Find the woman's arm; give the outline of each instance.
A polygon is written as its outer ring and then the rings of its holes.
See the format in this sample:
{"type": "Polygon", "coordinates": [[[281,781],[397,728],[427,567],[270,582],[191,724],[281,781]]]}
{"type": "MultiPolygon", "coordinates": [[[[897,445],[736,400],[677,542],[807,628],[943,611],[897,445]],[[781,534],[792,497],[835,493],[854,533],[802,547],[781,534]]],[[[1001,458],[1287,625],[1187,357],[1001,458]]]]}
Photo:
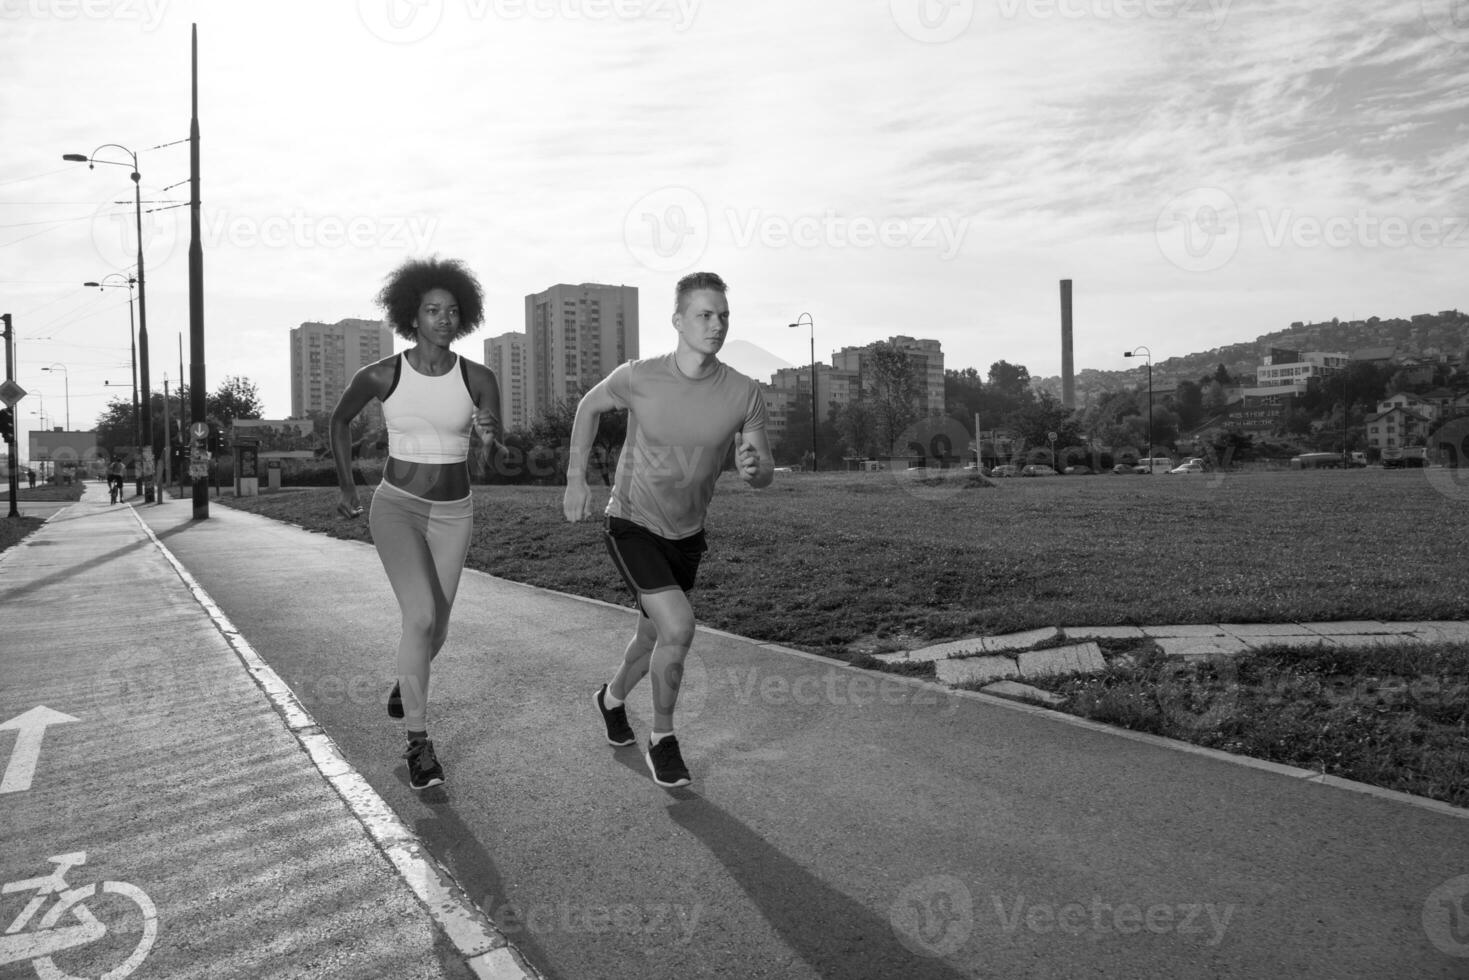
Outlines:
{"type": "Polygon", "coordinates": [[[374,399],[382,396],[391,384],[391,357],[360,369],[354,376],[333,410],[330,426],[330,442],[336,468],[341,498],[338,509],[346,516],[358,516],[362,510],[358,498],[352,471],[350,426],[355,417],[374,399]]]}

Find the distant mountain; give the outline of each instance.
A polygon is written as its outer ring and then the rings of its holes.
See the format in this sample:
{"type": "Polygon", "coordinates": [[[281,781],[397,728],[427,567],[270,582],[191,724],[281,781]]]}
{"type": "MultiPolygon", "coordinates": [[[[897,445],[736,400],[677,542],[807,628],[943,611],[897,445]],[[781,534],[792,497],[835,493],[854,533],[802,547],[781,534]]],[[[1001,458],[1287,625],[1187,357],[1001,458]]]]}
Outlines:
{"type": "Polygon", "coordinates": [[[718,356],[720,360],[756,381],[768,384],[776,370],[795,366],[752,342],[739,339],[727,341],[718,356]]]}
{"type": "MultiPolygon", "coordinates": [[[[1195,380],[1212,374],[1222,363],[1233,378],[1254,375],[1271,348],[1350,353],[1368,348],[1392,348],[1398,357],[1436,357],[1443,354],[1462,354],[1469,349],[1469,315],[1456,309],[1401,318],[1342,321],[1336,318],[1318,323],[1295,322],[1285,329],[1257,337],[1253,342],[1243,342],[1153,362],[1154,388],[1171,388],[1180,380],[1195,380]]],[[[1143,372],[1141,362],[1122,370],[1079,369],[1076,382],[1078,405],[1086,403],[1086,395],[1136,385],[1143,372]]],[[[1061,377],[1034,378],[1033,387],[1061,396],[1061,377]]]]}

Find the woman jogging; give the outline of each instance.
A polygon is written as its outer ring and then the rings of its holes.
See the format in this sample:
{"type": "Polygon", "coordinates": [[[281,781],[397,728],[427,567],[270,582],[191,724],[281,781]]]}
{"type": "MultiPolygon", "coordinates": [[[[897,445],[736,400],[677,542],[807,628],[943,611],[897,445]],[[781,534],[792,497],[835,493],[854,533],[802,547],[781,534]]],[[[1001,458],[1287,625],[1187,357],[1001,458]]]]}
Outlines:
{"type": "Polygon", "coordinates": [[[488,368],[455,355],[449,345],[479,327],[483,314],[482,290],[476,278],[458,260],[410,260],[390,274],[377,299],[394,331],[415,346],[358,370],[332,414],[331,439],[340,489],[339,514],[348,519],[362,515],[351,466],[350,422],[375,398],[381,400],[390,451],[381,482],[372,496],[369,524],[373,540],[401,610],[402,632],[397,651],[397,682],[388,698],[388,714],[405,722],[408,744],[406,758],[411,788],[420,790],[442,783],[445,777],[426,729],[430,663],[445,642],[450,614],[471,537],[473,509],[467,461],[472,426],[478,428],[486,448],[498,440],[500,395],[496,378],[488,368]]]}

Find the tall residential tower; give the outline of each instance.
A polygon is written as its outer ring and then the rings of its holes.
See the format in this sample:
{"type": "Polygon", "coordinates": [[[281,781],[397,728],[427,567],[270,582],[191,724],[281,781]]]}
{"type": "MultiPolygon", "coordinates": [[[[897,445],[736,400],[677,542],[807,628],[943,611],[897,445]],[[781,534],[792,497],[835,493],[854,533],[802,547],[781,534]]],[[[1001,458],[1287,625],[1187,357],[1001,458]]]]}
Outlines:
{"type": "Polygon", "coordinates": [[[527,365],[526,409],[530,418],[559,401],[581,395],[620,364],[639,355],[638,291],[636,287],[585,283],[578,285],[559,284],[525,298],[527,365]]]}
{"type": "Polygon", "coordinates": [[[313,412],[330,412],[358,369],[393,353],[393,332],[384,322],[355,319],[345,319],[333,324],[306,322],[290,331],[291,416],[298,418],[313,412]]]}

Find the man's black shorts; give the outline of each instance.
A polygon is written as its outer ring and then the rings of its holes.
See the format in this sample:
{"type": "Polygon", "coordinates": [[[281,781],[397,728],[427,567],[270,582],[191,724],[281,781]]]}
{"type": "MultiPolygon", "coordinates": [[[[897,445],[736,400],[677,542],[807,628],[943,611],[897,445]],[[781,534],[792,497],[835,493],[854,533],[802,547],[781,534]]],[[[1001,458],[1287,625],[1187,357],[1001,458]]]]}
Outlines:
{"type": "Polygon", "coordinates": [[[606,520],[604,538],[609,553],[625,581],[638,599],[644,594],[680,589],[687,593],[693,589],[700,560],[708,545],[703,530],[689,537],[674,540],[663,537],[635,522],[609,516],[606,520]]]}

